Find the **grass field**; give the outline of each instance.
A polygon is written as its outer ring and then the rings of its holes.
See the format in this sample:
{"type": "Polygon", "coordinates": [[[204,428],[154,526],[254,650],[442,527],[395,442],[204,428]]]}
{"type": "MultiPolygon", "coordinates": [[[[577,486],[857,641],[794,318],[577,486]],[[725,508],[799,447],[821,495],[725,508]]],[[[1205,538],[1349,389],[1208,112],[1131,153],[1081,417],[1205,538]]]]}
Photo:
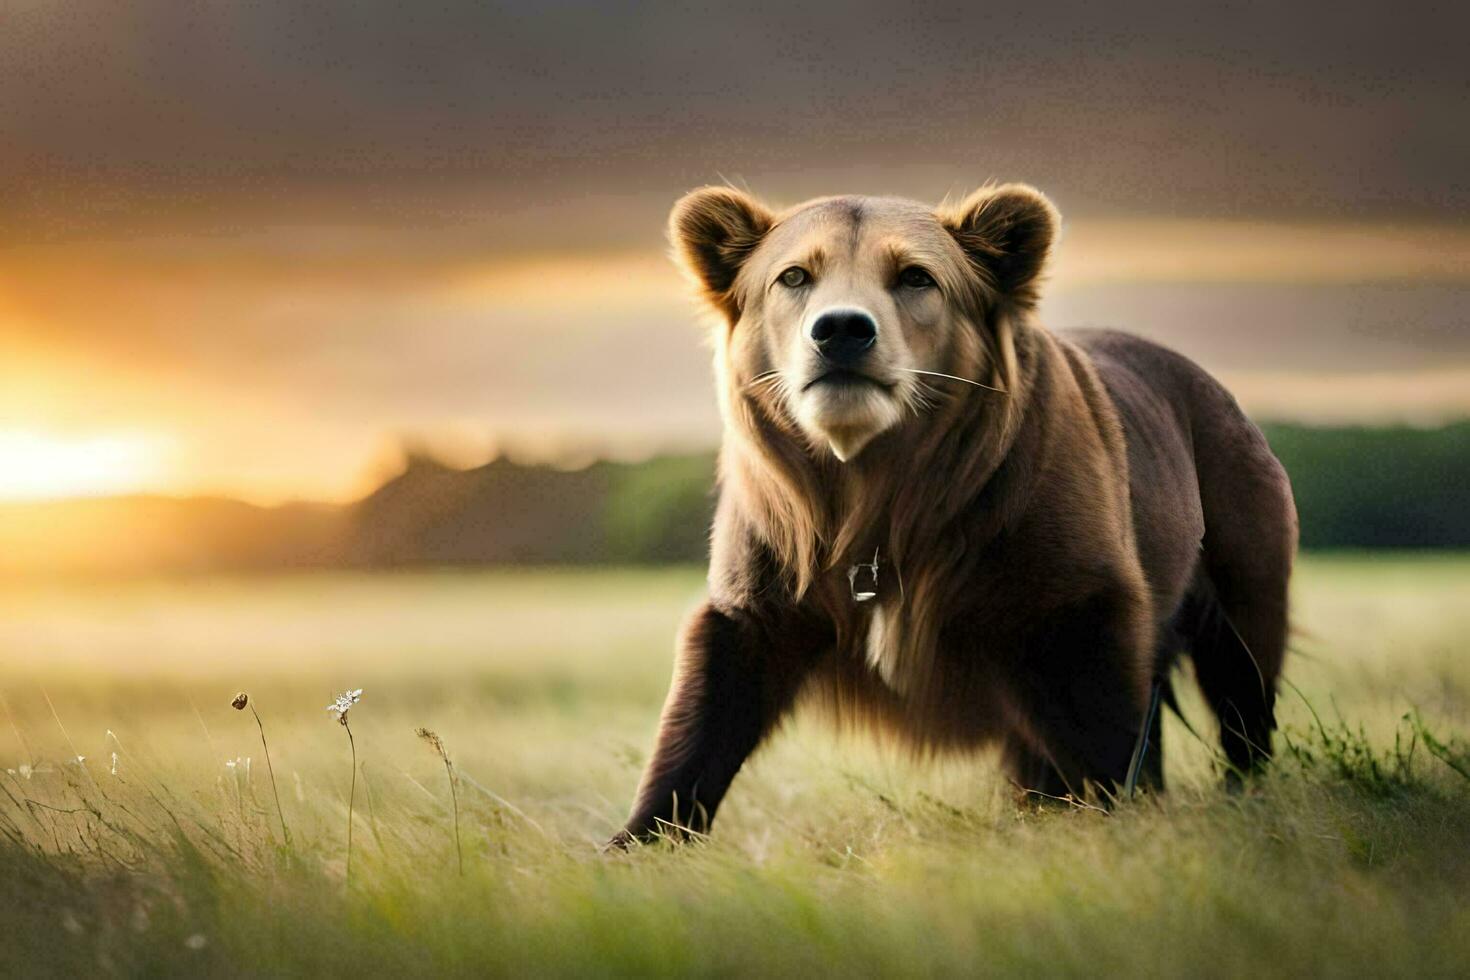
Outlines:
{"type": "MultiPolygon", "coordinates": [[[[1320,557],[1304,559],[1295,589],[1299,634],[1282,698],[1277,767],[1254,793],[1231,798],[1217,788],[1210,748],[1170,717],[1165,734],[1171,791],[1112,811],[1020,807],[988,757],[920,764],[798,720],[745,768],[708,843],[604,857],[596,849],[624,817],[666,688],[674,626],[701,593],[699,571],[461,573],[299,577],[0,588],[0,975],[555,974],[559,973],[1185,975],[1462,975],[1470,970],[1470,558],[1320,557]],[[359,766],[354,790],[347,733],[325,708],[337,692],[360,686],[366,693],[349,715],[359,766]],[[464,872],[458,870],[449,777],[418,726],[439,734],[454,761],[464,872]],[[231,710],[236,691],[247,691],[263,722],[290,842],[286,843],[252,712],[231,710]],[[354,797],[352,866],[346,867],[349,792],[354,797]]],[[[1191,686],[1184,714],[1214,740],[1191,686]]]]}

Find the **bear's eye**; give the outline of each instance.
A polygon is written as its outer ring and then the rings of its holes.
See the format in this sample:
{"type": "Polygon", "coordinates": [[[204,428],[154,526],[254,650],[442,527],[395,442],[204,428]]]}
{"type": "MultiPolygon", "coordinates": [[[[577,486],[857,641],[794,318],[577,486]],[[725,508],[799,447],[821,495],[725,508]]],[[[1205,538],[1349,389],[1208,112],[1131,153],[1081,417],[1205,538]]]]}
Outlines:
{"type": "Polygon", "coordinates": [[[810,279],[809,275],[804,269],[794,266],[785,270],[780,277],[782,284],[789,288],[798,288],[808,283],[810,279]]]}
{"type": "Polygon", "coordinates": [[[930,274],[922,268],[917,266],[911,266],[906,268],[900,273],[899,280],[904,287],[915,289],[924,289],[931,288],[936,285],[934,280],[930,274]]]}

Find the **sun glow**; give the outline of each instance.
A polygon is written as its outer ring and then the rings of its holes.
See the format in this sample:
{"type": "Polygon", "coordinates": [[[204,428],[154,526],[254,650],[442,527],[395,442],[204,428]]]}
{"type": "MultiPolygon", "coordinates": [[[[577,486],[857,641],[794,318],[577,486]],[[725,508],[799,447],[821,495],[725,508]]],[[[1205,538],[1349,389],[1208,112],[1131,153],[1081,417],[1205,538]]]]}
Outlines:
{"type": "Polygon", "coordinates": [[[146,488],[162,475],[167,448],[165,440],[152,434],[129,432],[69,435],[26,429],[0,429],[0,500],[23,500],[106,495],[135,492],[146,488]]]}

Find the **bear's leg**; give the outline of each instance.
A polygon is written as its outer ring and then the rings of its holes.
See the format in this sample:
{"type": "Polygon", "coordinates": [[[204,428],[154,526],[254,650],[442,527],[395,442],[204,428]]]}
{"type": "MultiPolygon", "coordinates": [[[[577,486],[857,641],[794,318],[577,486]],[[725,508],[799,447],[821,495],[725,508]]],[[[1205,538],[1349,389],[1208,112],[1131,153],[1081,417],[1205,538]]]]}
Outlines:
{"type": "MultiPolygon", "coordinates": [[[[1017,666],[1016,691],[1019,707],[1069,793],[1081,799],[1095,788],[1110,796],[1124,783],[1148,703],[1152,645],[1143,611],[1126,600],[1099,596],[1048,616],[1048,625],[1031,643],[1017,666]]],[[[1155,745],[1155,761],[1149,762],[1144,786],[1161,779],[1161,758],[1155,745]]]]}
{"type": "Polygon", "coordinates": [[[1020,795],[1022,802],[1043,802],[1051,798],[1066,798],[1069,788],[1054,764],[1037,751],[1018,734],[1013,734],[1002,749],[1002,762],[1009,776],[1020,795]]]}
{"type": "Polygon", "coordinates": [[[1277,682],[1283,657],[1286,628],[1286,576],[1257,586],[1252,593],[1232,579],[1220,592],[1231,591],[1231,602],[1222,595],[1192,641],[1191,649],[1197,680],[1219,723],[1221,744],[1229,764],[1225,781],[1230,788],[1238,788],[1243,777],[1260,771],[1270,759],[1277,682]]]}
{"type": "Polygon", "coordinates": [[[807,670],[802,658],[788,649],[790,631],[745,614],[726,614],[707,606],[692,615],[682,634],[672,686],[664,707],[655,751],[644,773],[631,814],[624,828],[608,844],[617,848],[664,833],[706,832],[728,787],[745,760],[788,709],[807,670]]]}
{"type": "Polygon", "coordinates": [[[1066,791],[1081,799],[1098,789],[1106,796],[1113,796],[1125,781],[1145,708],[1137,704],[1125,686],[1120,683],[1111,690],[1094,686],[1058,691],[1055,697],[1040,706],[1036,720],[1066,791]]]}
{"type": "Polygon", "coordinates": [[[1196,423],[1196,460],[1206,529],[1202,545],[1203,599],[1214,604],[1190,644],[1199,684],[1220,724],[1222,749],[1230,762],[1226,785],[1238,786],[1242,776],[1261,770],[1270,759],[1277,683],[1285,655],[1288,632],[1288,588],[1297,542],[1297,517],[1288,477],[1258,430],[1230,404],[1196,423]]]}

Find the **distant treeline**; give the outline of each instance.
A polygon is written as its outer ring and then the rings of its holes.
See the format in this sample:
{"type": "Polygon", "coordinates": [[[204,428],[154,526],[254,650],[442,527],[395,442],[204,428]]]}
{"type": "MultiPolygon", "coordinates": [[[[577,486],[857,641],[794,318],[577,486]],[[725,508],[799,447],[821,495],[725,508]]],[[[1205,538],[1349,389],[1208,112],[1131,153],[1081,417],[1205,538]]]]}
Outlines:
{"type": "MultiPolygon", "coordinates": [[[[340,507],[302,504],[266,509],[228,500],[139,497],[0,506],[0,573],[28,575],[39,572],[123,573],[512,564],[647,564],[703,561],[713,504],[714,456],[699,454],[661,457],[638,463],[601,462],[578,470],[523,465],[504,459],[462,471],[423,456],[411,456],[404,470],[361,501],[340,507]]],[[[1274,424],[1264,430],[1294,481],[1304,548],[1470,548],[1470,421],[1437,428],[1327,428],[1274,424]]]]}
{"type": "Polygon", "coordinates": [[[1333,428],[1272,424],[1262,426],[1270,443],[1290,475],[1299,513],[1303,548],[1470,548],[1470,420],[1436,428],[1333,428]]]}

